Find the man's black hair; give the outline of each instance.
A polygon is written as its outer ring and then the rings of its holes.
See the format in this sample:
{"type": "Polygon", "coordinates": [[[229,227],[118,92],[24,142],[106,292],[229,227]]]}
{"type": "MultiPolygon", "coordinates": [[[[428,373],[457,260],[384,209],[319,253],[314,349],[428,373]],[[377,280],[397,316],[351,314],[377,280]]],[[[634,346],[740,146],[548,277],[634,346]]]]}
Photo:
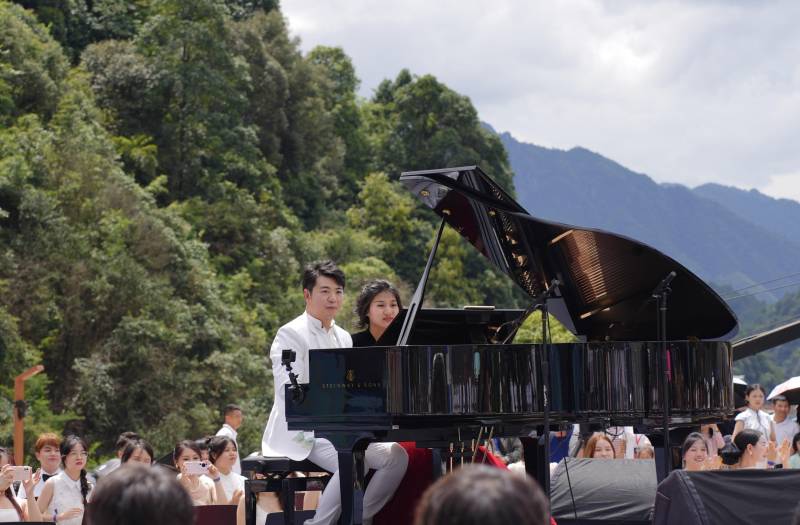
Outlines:
{"type": "Polygon", "coordinates": [[[314,262],[307,266],[304,271],[302,281],[302,289],[311,292],[316,284],[318,278],[321,276],[327,277],[335,281],[340,287],[345,288],[345,273],[331,260],[314,262]]]}
{"type": "Polygon", "coordinates": [[[241,407],[235,404],[229,404],[224,407],[223,412],[223,416],[226,417],[232,413],[236,411],[241,411],[241,407]]]}
{"type": "Polygon", "coordinates": [[[120,434],[116,442],[115,447],[115,451],[120,451],[126,448],[127,445],[131,442],[139,440],[140,436],[135,432],[127,431],[120,434]]]}
{"type": "Polygon", "coordinates": [[[116,470],[101,480],[92,495],[92,500],[87,506],[87,514],[85,522],[89,525],[190,525],[194,523],[194,508],[190,496],[174,476],[161,467],[151,467],[129,464],[116,470]]]}

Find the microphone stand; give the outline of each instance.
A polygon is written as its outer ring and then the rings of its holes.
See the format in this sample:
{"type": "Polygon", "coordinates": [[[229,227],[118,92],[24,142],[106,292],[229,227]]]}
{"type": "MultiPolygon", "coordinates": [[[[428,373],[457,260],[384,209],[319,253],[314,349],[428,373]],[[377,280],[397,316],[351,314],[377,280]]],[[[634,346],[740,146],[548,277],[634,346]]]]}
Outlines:
{"type": "Polygon", "coordinates": [[[677,275],[675,271],[671,271],[652,292],[651,297],[657,301],[657,338],[660,343],[661,359],[663,374],[663,394],[662,398],[663,408],[662,416],[664,448],[664,477],[668,476],[672,468],[672,455],[669,430],[669,422],[671,403],[671,361],[668,354],[667,337],[667,325],[668,297],[671,292],[670,284],[677,275]]]}
{"type": "Polygon", "coordinates": [[[534,303],[541,313],[542,341],[543,415],[543,425],[544,429],[542,437],[544,468],[539,471],[543,474],[541,482],[545,495],[550,498],[550,473],[549,469],[550,459],[550,382],[549,359],[550,346],[549,325],[549,314],[548,299],[552,297],[560,283],[559,279],[553,279],[549,288],[536,297],[534,303]]]}

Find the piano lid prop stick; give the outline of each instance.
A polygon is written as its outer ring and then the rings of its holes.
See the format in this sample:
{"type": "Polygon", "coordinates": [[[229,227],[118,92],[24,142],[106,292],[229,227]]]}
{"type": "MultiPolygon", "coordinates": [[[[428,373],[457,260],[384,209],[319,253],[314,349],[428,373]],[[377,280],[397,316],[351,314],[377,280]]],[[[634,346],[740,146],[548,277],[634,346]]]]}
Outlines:
{"type": "Polygon", "coordinates": [[[449,453],[450,451],[449,458],[449,472],[452,472],[453,470],[454,447],[454,443],[450,442],[449,447],[449,453]]]}
{"type": "MultiPolygon", "coordinates": [[[[483,435],[484,429],[482,425],[479,430],[478,436],[477,439],[477,445],[480,446],[480,443],[483,435]]],[[[471,463],[474,463],[476,451],[476,446],[474,441],[472,444],[472,454],[471,463]]]]}
{"type": "Polygon", "coordinates": [[[483,464],[486,460],[486,458],[490,451],[492,437],[493,437],[494,428],[493,425],[490,429],[488,438],[486,442],[486,445],[484,453],[482,457],[481,464],[483,464]]]}

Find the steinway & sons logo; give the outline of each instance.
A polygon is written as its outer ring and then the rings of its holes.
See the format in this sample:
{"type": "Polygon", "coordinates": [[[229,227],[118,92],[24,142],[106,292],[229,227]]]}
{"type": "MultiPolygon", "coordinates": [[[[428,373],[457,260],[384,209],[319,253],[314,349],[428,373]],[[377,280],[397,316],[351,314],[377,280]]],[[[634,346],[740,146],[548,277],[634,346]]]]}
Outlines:
{"type": "Polygon", "coordinates": [[[364,381],[360,382],[356,381],[356,374],[354,369],[348,369],[345,374],[345,383],[322,383],[322,389],[334,389],[357,388],[372,388],[379,389],[383,387],[382,382],[368,381],[364,381]]]}

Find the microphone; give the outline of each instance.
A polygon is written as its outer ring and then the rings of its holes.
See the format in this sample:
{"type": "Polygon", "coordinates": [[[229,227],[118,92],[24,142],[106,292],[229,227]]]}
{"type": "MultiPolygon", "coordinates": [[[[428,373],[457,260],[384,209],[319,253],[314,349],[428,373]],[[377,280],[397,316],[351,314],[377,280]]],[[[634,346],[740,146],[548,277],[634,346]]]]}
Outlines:
{"type": "Polygon", "coordinates": [[[288,389],[291,394],[291,398],[294,404],[302,404],[305,398],[306,385],[300,385],[297,380],[298,375],[294,373],[291,365],[296,359],[296,351],[289,349],[283,349],[281,356],[281,363],[286,368],[290,382],[288,389]]]}
{"type": "Polygon", "coordinates": [[[555,278],[551,280],[549,287],[536,297],[534,299],[533,304],[538,306],[542,304],[546,300],[554,296],[556,287],[560,286],[560,281],[555,278]]]}
{"type": "Polygon", "coordinates": [[[676,271],[671,271],[656,287],[651,294],[651,298],[657,298],[664,294],[665,291],[668,291],[669,286],[673,280],[677,275],[676,271]]]}

